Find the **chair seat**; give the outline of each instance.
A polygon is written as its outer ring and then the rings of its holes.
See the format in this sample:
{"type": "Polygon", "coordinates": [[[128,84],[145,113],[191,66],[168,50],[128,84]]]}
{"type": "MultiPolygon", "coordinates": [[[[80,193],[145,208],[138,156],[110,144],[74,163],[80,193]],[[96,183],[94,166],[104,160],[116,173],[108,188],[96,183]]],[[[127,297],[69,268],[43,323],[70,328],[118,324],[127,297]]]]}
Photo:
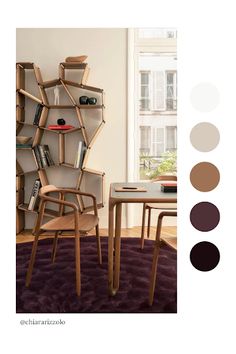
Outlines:
{"type": "Polygon", "coordinates": [[[146,208],[161,209],[167,210],[165,209],[172,210],[176,210],[177,208],[177,203],[147,203],[146,206],[146,208]]]}
{"type": "MultiPolygon", "coordinates": [[[[68,214],[70,215],[60,216],[62,217],[57,217],[44,224],[39,228],[42,230],[50,230],[55,231],[59,230],[64,231],[75,230],[74,215],[75,214],[68,214]]],[[[97,216],[89,214],[81,214],[83,215],[79,215],[79,231],[84,232],[88,232],[92,229],[97,225],[99,220],[97,216]]]]}

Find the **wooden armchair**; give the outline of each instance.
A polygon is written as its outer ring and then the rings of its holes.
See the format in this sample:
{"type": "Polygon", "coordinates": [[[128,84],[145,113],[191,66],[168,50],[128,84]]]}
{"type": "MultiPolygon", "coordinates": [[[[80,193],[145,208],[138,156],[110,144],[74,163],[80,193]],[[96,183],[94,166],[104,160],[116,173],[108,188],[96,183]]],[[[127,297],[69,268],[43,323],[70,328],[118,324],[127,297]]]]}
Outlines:
{"type": "MultiPolygon", "coordinates": [[[[142,222],[141,237],[141,249],[145,248],[144,247],[145,229],[146,210],[147,211],[148,209],[148,217],[147,234],[148,239],[150,235],[151,215],[151,213],[152,209],[161,210],[176,210],[177,208],[177,204],[175,203],[144,203],[143,206],[142,222]]],[[[177,177],[172,175],[162,175],[164,176],[159,176],[152,180],[151,183],[153,183],[163,181],[177,181],[177,177]]]]}
{"type": "Polygon", "coordinates": [[[37,247],[39,236],[45,231],[51,231],[55,232],[55,235],[53,243],[52,258],[53,263],[55,260],[59,231],[68,231],[70,230],[75,231],[75,249],[76,271],[76,291],[78,296],[80,296],[81,290],[80,263],[80,233],[87,233],[95,227],[96,230],[98,261],[100,265],[102,262],[101,247],[100,243],[99,228],[99,222],[97,210],[97,203],[94,195],[82,192],[74,189],[58,188],[53,185],[48,185],[41,188],[39,193],[40,201],[39,212],[35,229],[35,239],[32,248],[31,256],[26,277],[26,287],[30,285],[37,247]],[[74,203],[65,200],[65,194],[68,193],[77,194],[92,198],[94,209],[94,214],[80,214],[78,206],[74,203]],[[45,206],[47,202],[59,204],[59,216],[54,218],[41,226],[44,214],[45,206]],[[73,212],[63,216],[65,206],[72,208],[73,212]],[[59,192],[59,199],[46,195],[51,192],[59,192]]]}

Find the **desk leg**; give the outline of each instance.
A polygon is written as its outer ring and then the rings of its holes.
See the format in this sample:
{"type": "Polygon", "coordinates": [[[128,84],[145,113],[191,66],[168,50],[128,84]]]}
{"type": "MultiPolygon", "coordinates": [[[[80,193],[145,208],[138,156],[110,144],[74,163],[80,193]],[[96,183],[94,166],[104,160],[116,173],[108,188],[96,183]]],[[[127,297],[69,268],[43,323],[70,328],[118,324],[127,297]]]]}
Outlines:
{"type": "Polygon", "coordinates": [[[116,213],[115,232],[115,259],[114,278],[114,290],[115,294],[118,290],[119,288],[120,266],[120,256],[121,236],[121,221],[122,207],[122,203],[120,203],[116,205],[116,213]]]}
{"type": "Polygon", "coordinates": [[[113,251],[114,245],[113,238],[114,218],[114,204],[110,203],[109,204],[109,209],[108,228],[108,285],[109,295],[113,295],[113,251]]]}

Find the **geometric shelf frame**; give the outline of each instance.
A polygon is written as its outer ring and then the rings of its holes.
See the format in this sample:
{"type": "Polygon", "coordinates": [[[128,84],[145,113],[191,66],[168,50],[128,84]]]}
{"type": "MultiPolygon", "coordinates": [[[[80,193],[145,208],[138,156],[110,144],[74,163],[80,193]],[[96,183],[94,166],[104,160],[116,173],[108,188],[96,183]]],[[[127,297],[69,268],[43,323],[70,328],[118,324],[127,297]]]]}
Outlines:
{"type": "MultiPolygon", "coordinates": [[[[78,168],[78,175],[76,184],[74,188],[85,192],[91,182],[91,178],[96,179],[92,187],[96,186],[97,191],[90,191],[97,195],[97,207],[101,209],[104,205],[104,172],[93,170],[86,167],[90,151],[100,131],[103,127],[105,122],[104,115],[104,99],[105,95],[103,89],[86,85],[90,69],[87,63],[59,63],[59,78],[48,81],[43,81],[40,69],[33,62],[20,62],[16,64],[16,134],[18,135],[24,127],[29,127],[34,130],[32,146],[32,153],[34,157],[33,148],[41,142],[45,132],[52,134],[56,134],[58,138],[58,162],[56,166],[63,166],[68,168],[68,174],[70,168],[75,169],[73,164],[66,162],[66,139],[72,133],[79,133],[87,149],[81,168],[78,168]],[[47,123],[49,114],[53,109],[62,110],[72,110],[76,114],[78,126],[72,129],[63,131],[55,131],[47,128],[47,123]],[[42,106],[42,110],[39,122],[37,126],[30,122],[25,122],[26,99],[42,106]],[[60,86],[69,101],[69,104],[53,104],[49,101],[47,90],[54,88],[56,86],[60,86]],[[80,105],[73,90],[79,92],[85,91],[99,96],[99,104],[93,105],[80,105]],[[85,112],[93,112],[96,116],[98,111],[101,113],[101,117],[89,135],[84,118],[85,112]],[[32,94],[26,90],[26,70],[32,70],[38,89],[38,95],[32,94]],[[78,82],[66,77],[74,71],[81,71],[81,78],[78,82]]],[[[29,211],[27,201],[23,201],[25,176],[36,172],[41,182],[42,186],[49,184],[47,173],[47,168],[40,168],[37,164],[37,160],[35,159],[36,165],[30,171],[24,171],[17,161],[16,175],[18,183],[16,212],[17,224],[17,233],[21,232],[24,228],[25,222],[25,213],[38,213],[38,210],[29,211]]],[[[81,214],[92,210],[92,205],[88,205],[86,198],[76,195],[81,214]]],[[[46,209],[46,216],[53,217],[58,213],[54,210],[46,209]]]]}

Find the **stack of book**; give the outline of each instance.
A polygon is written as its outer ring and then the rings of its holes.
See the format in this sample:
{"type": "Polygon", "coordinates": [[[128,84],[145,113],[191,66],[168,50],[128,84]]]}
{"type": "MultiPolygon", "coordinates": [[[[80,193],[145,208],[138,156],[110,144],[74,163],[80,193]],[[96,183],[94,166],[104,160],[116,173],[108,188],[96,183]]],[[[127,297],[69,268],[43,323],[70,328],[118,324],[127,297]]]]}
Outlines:
{"type": "Polygon", "coordinates": [[[74,128],[74,126],[70,125],[49,125],[47,128],[51,130],[68,130],[74,128]]]}
{"type": "Polygon", "coordinates": [[[34,183],[33,187],[29,201],[28,208],[28,210],[34,210],[37,205],[38,201],[38,198],[39,190],[41,186],[41,184],[40,179],[36,179],[34,183]]]}
{"type": "Polygon", "coordinates": [[[46,167],[54,165],[54,163],[51,156],[48,145],[37,145],[33,148],[33,152],[36,163],[39,167],[40,168],[46,168],[46,167]]]}
{"type": "Polygon", "coordinates": [[[74,168],[82,168],[83,162],[85,155],[85,154],[87,150],[86,144],[84,142],[80,141],[79,143],[77,152],[74,164],[74,168]]]}
{"type": "Polygon", "coordinates": [[[33,123],[33,125],[37,125],[38,127],[39,123],[39,122],[41,115],[43,107],[43,105],[39,104],[38,104],[36,108],[35,115],[33,123]]]}
{"type": "Polygon", "coordinates": [[[21,149],[23,148],[27,149],[32,148],[32,144],[22,144],[16,143],[16,148],[20,149],[19,148],[21,149]]]}
{"type": "Polygon", "coordinates": [[[163,192],[176,193],[177,191],[177,183],[164,183],[162,184],[161,185],[161,191],[163,192]]]}

